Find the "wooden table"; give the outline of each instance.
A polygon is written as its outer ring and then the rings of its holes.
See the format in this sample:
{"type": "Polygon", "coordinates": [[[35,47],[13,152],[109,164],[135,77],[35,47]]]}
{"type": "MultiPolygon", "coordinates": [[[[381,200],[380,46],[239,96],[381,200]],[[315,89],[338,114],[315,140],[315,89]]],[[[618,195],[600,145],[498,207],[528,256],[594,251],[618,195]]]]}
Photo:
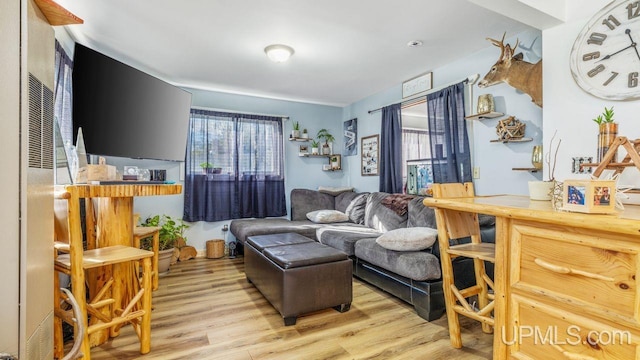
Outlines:
{"type": "MultiPolygon", "coordinates": [[[[87,231],[87,247],[92,248],[119,245],[132,246],[133,238],[133,201],[134,197],[143,196],[176,195],[182,193],[182,185],[176,184],[139,184],[105,185],[87,185],[80,184],[65,186],[66,190],[70,192],[76,192],[79,198],[94,199],[94,201],[87,202],[87,214],[94,213],[97,217],[87,216],[87,229],[96,228],[95,234],[91,231],[87,231]]],[[[102,286],[112,275],[115,281],[119,281],[123,287],[123,298],[118,302],[120,307],[132,297],[134,284],[130,275],[133,269],[123,269],[123,274],[112,273],[111,269],[102,268],[89,274],[88,279],[90,296],[95,295],[95,289],[102,286]]],[[[91,346],[96,346],[105,342],[109,337],[109,330],[93,334],[90,340],[91,346]]],[[[117,335],[117,331],[112,331],[112,335],[117,335]]]]}
{"type": "Polygon", "coordinates": [[[640,242],[640,206],[625,205],[625,210],[612,215],[581,214],[554,210],[549,201],[531,201],[527,196],[496,196],[450,199],[424,198],[425,206],[468,212],[496,215],[495,316],[493,359],[522,358],[547,359],[589,358],[626,359],[640,358],[640,242]]]}

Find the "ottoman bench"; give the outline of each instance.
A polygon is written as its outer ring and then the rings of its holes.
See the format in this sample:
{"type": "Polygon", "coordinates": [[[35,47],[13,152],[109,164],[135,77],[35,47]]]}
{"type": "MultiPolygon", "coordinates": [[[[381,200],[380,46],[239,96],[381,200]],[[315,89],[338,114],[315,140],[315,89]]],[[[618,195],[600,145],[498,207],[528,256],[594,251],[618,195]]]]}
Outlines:
{"type": "Polygon", "coordinates": [[[247,280],[254,285],[283,317],[285,326],[294,325],[299,315],[332,307],[341,312],[348,311],[352,300],[352,262],[345,253],[295,233],[278,234],[251,236],[247,238],[245,250],[245,272],[247,280]]]}

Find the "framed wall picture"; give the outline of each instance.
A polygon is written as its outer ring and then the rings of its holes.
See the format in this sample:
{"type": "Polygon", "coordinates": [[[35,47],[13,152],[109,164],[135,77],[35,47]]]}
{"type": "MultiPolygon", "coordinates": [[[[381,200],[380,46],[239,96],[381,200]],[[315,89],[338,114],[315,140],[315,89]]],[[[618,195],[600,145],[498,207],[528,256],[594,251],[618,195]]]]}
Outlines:
{"type": "Polygon", "coordinates": [[[361,176],[379,176],[379,135],[374,135],[361,138],[361,176]]]}
{"type": "Polygon", "coordinates": [[[432,72],[428,72],[406,81],[402,85],[402,95],[403,99],[409,97],[425,92],[432,89],[433,85],[433,76],[432,72]]]}
{"type": "Polygon", "coordinates": [[[343,123],[343,132],[344,140],[343,138],[344,147],[343,156],[352,156],[357,155],[357,118],[353,118],[355,119],[348,120],[343,123]]]}

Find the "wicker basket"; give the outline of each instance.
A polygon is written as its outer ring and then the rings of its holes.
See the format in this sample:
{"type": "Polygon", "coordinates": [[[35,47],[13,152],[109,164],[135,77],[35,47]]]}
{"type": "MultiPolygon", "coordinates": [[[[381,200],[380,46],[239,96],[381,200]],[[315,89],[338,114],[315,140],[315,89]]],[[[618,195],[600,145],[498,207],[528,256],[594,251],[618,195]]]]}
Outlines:
{"type": "Polygon", "coordinates": [[[210,259],[215,259],[224,257],[225,241],[221,239],[216,239],[214,240],[210,240],[206,242],[206,257],[210,259]]]}

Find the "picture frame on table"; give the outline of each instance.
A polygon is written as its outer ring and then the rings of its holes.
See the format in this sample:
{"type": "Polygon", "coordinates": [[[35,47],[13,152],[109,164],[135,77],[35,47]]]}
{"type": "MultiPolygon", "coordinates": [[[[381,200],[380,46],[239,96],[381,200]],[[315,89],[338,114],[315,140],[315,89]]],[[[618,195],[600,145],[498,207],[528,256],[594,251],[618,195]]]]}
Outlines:
{"type": "Polygon", "coordinates": [[[586,213],[606,214],[615,212],[615,204],[616,180],[593,180],[567,180],[563,182],[563,210],[586,213]]]}
{"type": "Polygon", "coordinates": [[[377,135],[373,135],[361,138],[361,176],[379,176],[379,134],[375,134],[377,135]]]}

